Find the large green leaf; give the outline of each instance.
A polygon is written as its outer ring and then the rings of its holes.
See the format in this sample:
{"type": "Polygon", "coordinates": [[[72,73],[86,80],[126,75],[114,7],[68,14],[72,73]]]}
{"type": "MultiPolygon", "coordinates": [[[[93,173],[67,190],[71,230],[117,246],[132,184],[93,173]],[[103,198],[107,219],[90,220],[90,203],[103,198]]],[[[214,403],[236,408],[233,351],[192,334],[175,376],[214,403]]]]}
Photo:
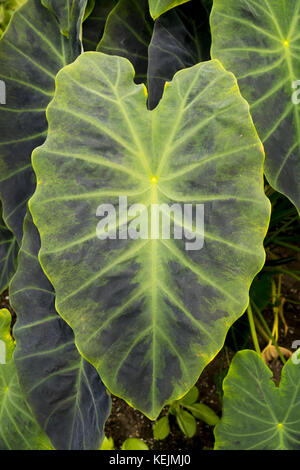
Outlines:
{"type": "Polygon", "coordinates": [[[117,0],[97,0],[94,8],[92,12],[83,24],[83,46],[85,51],[95,51],[103,34],[104,29],[107,17],[111,11],[117,3],[117,0]]]}
{"type": "Polygon", "coordinates": [[[40,247],[39,235],[29,216],[25,217],[23,244],[20,250],[18,270],[11,284],[10,291],[11,302],[17,315],[17,322],[13,330],[17,345],[14,357],[22,389],[42,429],[47,433],[56,449],[79,450],[98,450],[104,437],[103,427],[110,410],[110,400],[96,370],[93,366],[82,358],[75,347],[73,331],[57,314],[55,308],[55,297],[53,289],[43,272],[38,261],[38,254],[40,247]]]}
{"type": "Polygon", "coordinates": [[[2,215],[2,207],[0,201],[0,295],[8,286],[9,282],[11,278],[15,272],[17,265],[18,245],[15,238],[10,230],[6,226],[3,220],[2,215]]]}
{"type": "MultiPolygon", "coordinates": [[[[54,15],[41,4],[41,0],[30,0],[15,13],[5,34],[0,42],[0,79],[6,83],[6,105],[0,105],[0,125],[2,138],[0,144],[0,194],[3,204],[3,215],[7,225],[15,235],[20,245],[22,236],[23,220],[26,210],[26,205],[35,188],[35,179],[31,165],[31,154],[33,149],[44,142],[47,131],[47,126],[45,110],[53,95],[55,75],[62,67],[76,58],[81,51],[80,30],[80,20],[84,10],[82,0],[76,6],[72,11],[71,28],[68,39],[60,33],[59,25],[54,15]]],[[[52,4],[61,7],[69,0],[52,0],[52,4]]]]}
{"type": "Polygon", "coordinates": [[[300,14],[300,0],[287,1],[255,0],[215,0],[211,18],[212,35],[213,39],[212,56],[221,60],[225,67],[235,73],[243,96],[248,100],[256,127],[265,147],[266,152],[265,171],[266,176],[273,187],[288,196],[300,211],[300,106],[292,97],[295,92],[295,82],[300,79],[300,14]]]}
{"type": "Polygon", "coordinates": [[[105,53],[124,57],[131,61],[135,69],[135,81],[139,83],[147,81],[148,58],[148,48],[150,43],[153,30],[153,22],[149,14],[148,4],[148,0],[120,0],[109,16],[106,25],[103,37],[99,44],[97,51],[105,53]]]}
{"type": "Polygon", "coordinates": [[[41,264],[56,290],[58,311],[74,330],[77,345],[82,354],[96,367],[111,392],[123,398],[152,418],[157,417],[163,405],[184,395],[196,381],[200,373],[221,348],[228,328],[242,314],[248,303],[248,291],[251,281],[264,262],[263,240],[269,219],[269,203],[263,192],[262,167],[263,155],[261,145],[250,117],[247,103],[241,98],[234,76],[224,70],[218,61],[207,62],[178,72],[168,86],[158,107],[152,111],[147,110],[144,85],[135,85],[133,81],[134,70],[129,61],[123,58],[92,52],[83,55],[58,74],[56,97],[47,110],[50,128],[46,143],[32,154],[39,185],[30,206],[42,239],[41,264]],[[134,203],[152,204],[159,203],[203,203],[205,212],[205,244],[201,251],[185,251],[185,240],[148,239],[126,240],[99,240],[96,236],[96,211],[100,203],[119,204],[118,195],[128,196],[128,206],[134,203]]]}
{"type": "Polygon", "coordinates": [[[210,37],[208,15],[206,10],[198,0],[193,1],[171,10],[156,20],[149,50],[148,85],[149,93],[149,108],[152,109],[157,105],[162,96],[165,82],[171,80],[176,72],[183,68],[192,66],[202,61],[210,59],[210,37]]]}
{"type": "Polygon", "coordinates": [[[215,448],[223,450],[300,450],[300,362],[296,352],[283,368],[280,386],[276,387],[272,379],[272,373],[259,355],[253,351],[245,350],[238,352],[231,364],[228,374],[223,383],[224,394],[223,403],[223,414],[222,418],[215,428],[215,435],[216,439],[215,448]]]}
{"type": "Polygon", "coordinates": [[[151,16],[155,19],[170,9],[187,2],[190,0],[149,0],[149,5],[151,16]]]}
{"type": "Polygon", "coordinates": [[[0,450],[50,450],[52,447],[50,442],[46,435],[40,429],[29,407],[25,401],[20,388],[14,360],[12,356],[14,345],[13,339],[11,338],[10,331],[11,316],[9,310],[3,309],[0,312],[0,345],[4,345],[5,353],[5,363],[0,362],[0,450]]]}

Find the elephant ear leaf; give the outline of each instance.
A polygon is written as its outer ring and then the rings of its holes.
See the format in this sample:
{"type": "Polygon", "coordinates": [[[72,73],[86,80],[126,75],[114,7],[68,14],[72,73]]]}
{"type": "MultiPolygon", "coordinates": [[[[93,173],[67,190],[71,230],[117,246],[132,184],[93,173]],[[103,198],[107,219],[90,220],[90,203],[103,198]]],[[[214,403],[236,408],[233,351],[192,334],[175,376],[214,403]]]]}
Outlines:
{"type": "Polygon", "coordinates": [[[45,113],[46,108],[53,96],[56,73],[66,64],[73,61],[81,52],[80,31],[80,15],[76,18],[72,16],[72,24],[69,40],[60,33],[58,22],[52,13],[43,6],[40,0],[29,0],[14,15],[6,32],[0,42],[0,80],[4,82],[6,91],[6,104],[0,106],[0,125],[2,138],[0,144],[0,195],[3,205],[3,216],[7,226],[11,229],[20,244],[22,239],[23,221],[26,211],[26,205],[35,188],[35,179],[31,164],[31,154],[33,149],[43,143],[47,133],[47,123],[45,113]]]}
{"type": "Polygon", "coordinates": [[[265,174],[269,182],[274,188],[288,197],[300,212],[300,102],[296,88],[300,83],[300,61],[299,57],[300,41],[300,1],[282,2],[252,0],[248,1],[238,0],[215,0],[211,18],[212,40],[212,56],[222,61],[223,65],[237,76],[242,95],[248,100],[255,125],[262,140],[266,150],[265,174]]]}
{"type": "Polygon", "coordinates": [[[108,16],[111,11],[115,6],[117,4],[117,0],[102,0],[96,2],[94,9],[84,22],[83,25],[83,47],[85,51],[95,51],[103,34],[106,21],[108,16]]]}
{"type": "Polygon", "coordinates": [[[98,46],[97,51],[112,55],[116,55],[127,58],[133,65],[136,73],[135,78],[136,83],[147,83],[148,53],[148,48],[150,43],[153,30],[153,22],[149,14],[148,5],[147,0],[120,0],[109,16],[106,25],[104,34],[98,46]]]}
{"type": "Polygon", "coordinates": [[[10,297],[18,319],[13,331],[17,344],[14,357],[22,389],[41,427],[48,434],[56,450],[98,450],[104,437],[103,428],[110,410],[110,399],[100,378],[93,366],[81,357],[76,347],[72,330],[58,315],[55,309],[55,295],[52,287],[41,268],[38,259],[40,244],[39,235],[30,215],[26,215],[24,226],[24,237],[20,252],[18,269],[10,288],[10,297]]]}
{"type": "Polygon", "coordinates": [[[74,27],[78,28],[77,22],[79,17],[81,18],[80,23],[83,18],[87,4],[87,0],[41,0],[42,5],[49,9],[56,18],[58,22],[60,29],[61,34],[62,34],[68,38],[70,38],[71,32],[74,27]]]}
{"type": "Polygon", "coordinates": [[[41,430],[24,398],[19,384],[18,377],[14,360],[12,356],[14,348],[14,342],[10,334],[11,316],[10,312],[3,308],[0,312],[0,407],[1,411],[0,420],[0,450],[48,450],[53,449],[48,438],[41,430]]]}
{"type": "Polygon", "coordinates": [[[3,220],[2,215],[2,208],[0,202],[0,294],[7,288],[10,281],[12,277],[16,270],[17,265],[18,245],[14,236],[10,230],[6,226],[3,220]]]}
{"type": "Polygon", "coordinates": [[[150,13],[153,19],[155,19],[167,11],[175,7],[184,3],[188,2],[190,0],[148,0],[149,2],[150,13]]]}
{"type": "MultiPolygon", "coordinates": [[[[86,52],[58,74],[55,98],[48,109],[49,135],[45,144],[33,152],[33,162],[38,181],[37,191],[30,203],[30,209],[41,236],[42,245],[40,256],[42,266],[56,291],[58,312],[73,329],[79,350],[97,368],[103,381],[113,394],[120,396],[152,418],[156,418],[164,404],[181,397],[193,386],[203,369],[222,347],[228,328],[242,314],[248,303],[248,290],[253,278],[263,265],[265,256],[262,243],[267,229],[270,206],[264,194],[262,171],[263,157],[262,146],[250,118],[248,105],[240,94],[234,76],[224,70],[218,61],[205,62],[177,73],[165,90],[162,100],[152,112],[148,110],[144,87],[133,83],[134,70],[129,61],[121,57],[86,52]],[[135,203],[142,204],[146,213],[162,203],[163,214],[175,202],[182,211],[183,204],[198,205],[204,216],[205,243],[202,247],[203,224],[196,229],[198,248],[187,251],[186,239],[168,239],[160,232],[156,235],[155,216],[151,223],[154,234],[149,237],[148,222],[144,231],[126,239],[126,222],[119,210],[119,196],[127,197],[128,207],[135,203]],[[104,228],[98,227],[96,214],[100,204],[112,204],[119,218],[111,223],[111,234],[121,226],[121,234],[108,239],[104,228]]],[[[176,223],[180,230],[188,227],[176,216],[176,223]]],[[[193,228],[197,223],[194,209],[193,228]]]]}
{"type": "Polygon", "coordinates": [[[223,415],[215,429],[215,449],[222,450],[299,450],[300,446],[300,386],[299,355],[300,351],[296,351],[283,368],[281,382],[277,388],[272,380],[272,373],[260,356],[253,351],[245,350],[237,353],[232,362],[228,374],[223,383],[224,394],[223,401],[223,415]]]}
{"type": "Polygon", "coordinates": [[[149,48],[148,83],[149,97],[149,108],[152,109],[157,105],[162,96],[165,82],[171,80],[176,72],[183,68],[192,66],[202,61],[210,59],[210,37],[208,15],[204,7],[200,4],[198,0],[194,0],[188,3],[171,10],[156,20],[152,38],[149,48]]]}

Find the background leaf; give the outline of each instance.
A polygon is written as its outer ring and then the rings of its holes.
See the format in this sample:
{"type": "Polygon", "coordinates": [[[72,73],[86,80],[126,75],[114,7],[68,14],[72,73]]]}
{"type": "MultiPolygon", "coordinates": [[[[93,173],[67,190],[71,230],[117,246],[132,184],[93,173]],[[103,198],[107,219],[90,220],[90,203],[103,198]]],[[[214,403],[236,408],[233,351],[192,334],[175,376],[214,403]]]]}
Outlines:
{"type": "MultiPolygon", "coordinates": [[[[70,38],[72,31],[74,27],[74,19],[76,24],[79,18],[80,25],[87,4],[87,0],[41,0],[42,4],[51,11],[56,18],[58,22],[60,29],[61,33],[68,38],[70,38]]],[[[75,27],[78,27],[77,23],[75,27]]],[[[78,33],[80,29],[79,27],[78,33]]]]}
{"type": "Polygon", "coordinates": [[[30,409],[24,399],[19,385],[18,378],[14,361],[11,357],[14,346],[10,333],[11,316],[9,310],[3,309],[0,312],[0,341],[3,342],[8,350],[7,364],[0,364],[0,407],[1,411],[0,420],[0,450],[50,450],[52,446],[46,435],[40,429],[30,409]]]}
{"type": "Polygon", "coordinates": [[[149,0],[149,2],[150,12],[153,19],[157,19],[156,18],[172,8],[173,8],[181,4],[188,2],[190,0],[149,0]]]}
{"type": "Polygon", "coordinates": [[[56,96],[48,109],[50,134],[45,145],[34,151],[33,160],[39,183],[30,207],[42,238],[41,263],[56,291],[58,312],[73,328],[79,350],[98,370],[102,379],[111,392],[123,398],[155,420],[164,405],[183,396],[196,381],[203,369],[222,347],[228,329],[248,305],[248,290],[253,278],[264,262],[263,242],[269,218],[269,203],[263,192],[261,145],[250,118],[247,103],[241,98],[233,75],[225,71],[217,61],[206,62],[177,73],[166,89],[163,99],[154,111],[147,110],[144,86],[133,84],[133,68],[126,59],[99,53],[86,53],[58,74],[56,96]],[[203,203],[205,207],[205,244],[201,250],[186,251],[185,240],[150,239],[100,240],[96,237],[97,209],[100,203],[114,203],[118,211],[119,195],[128,195],[128,207],[133,203],[142,203],[146,206],[156,203],[203,203]]]}
{"type": "Polygon", "coordinates": [[[149,48],[148,82],[149,96],[149,108],[152,109],[157,105],[162,96],[165,82],[172,80],[175,73],[181,69],[195,65],[210,58],[210,34],[208,13],[198,0],[193,0],[170,11],[158,18],[155,23],[152,39],[149,48]]]}
{"type": "MultiPolygon", "coordinates": [[[[0,143],[0,195],[3,205],[3,216],[7,226],[11,229],[20,245],[22,237],[23,221],[26,211],[26,205],[35,188],[35,178],[31,165],[31,154],[33,149],[43,143],[47,133],[47,125],[45,110],[53,96],[56,73],[66,64],[73,61],[81,52],[81,45],[80,36],[81,24],[80,19],[84,12],[83,2],[78,3],[73,10],[73,17],[69,18],[70,26],[69,39],[61,35],[57,21],[53,14],[42,5],[40,0],[29,0],[15,14],[5,34],[0,42],[0,79],[6,83],[6,105],[0,105],[0,126],[3,137],[0,143]],[[79,3],[82,9],[77,12],[79,3]]],[[[58,7],[69,0],[50,2],[58,7]]]]}
{"type": "Polygon", "coordinates": [[[2,218],[2,207],[0,202],[0,294],[7,288],[10,281],[12,277],[15,272],[17,265],[18,245],[15,238],[11,232],[6,226],[2,218]]]}
{"type": "Polygon", "coordinates": [[[95,2],[95,6],[92,12],[83,24],[83,46],[85,51],[95,51],[103,34],[106,21],[109,14],[114,7],[117,3],[117,0],[98,0],[95,2]]]}
{"type": "Polygon", "coordinates": [[[300,45],[300,0],[285,2],[266,0],[215,0],[211,18],[211,25],[213,42],[212,47],[212,57],[221,60],[225,67],[237,76],[242,95],[248,100],[255,125],[264,144],[266,153],[265,168],[265,174],[272,187],[286,195],[300,212],[300,104],[293,103],[292,95],[296,91],[293,87],[294,82],[300,79],[300,57],[299,53],[300,45]]]}
{"type": "Polygon", "coordinates": [[[57,314],[55,308],[55,296],[53,288],[45,276],[38,261],[40,242],[39,236],[30,216],[25,216],[24,237],[20,253],[18,270],[11,284],[10,293],[12,304],[17,315],[17,322],[14,328],[14,335],[17,341],[17,348],[14,356],[22,388],[31,407],[38,421],[50,438],[56,449],[73,450],[98,450],[104,437],[103,428],[110,411],[110,399],[94,367],[81,357],[75,345],[73,331],[57,314]]]}
{"type": "Polygon", "coordinates": [[[215,429],[216,449],[237,450],[300,450],[300,367],[291,358],[283,368],[280,386],[276,387],[272,379],[272,373],[258,354],[248,349],[237,353],[232,362],[227,376],[223,383],[224,396],[223,403],[223,416],[215,429]]]}
{"type": "Polygon", "coordinates": [[[135,78],[136,83],[147,83],[148,53],[148,47],[151,39],[153,28],[153,22],[149,14],[148,5],[148,0],[120,0],[109,16],[105,27],[105,31],[97,49],[100,52],[112,55],[116,55],[127,58],[133,65],[136,73],[135,78]]]}

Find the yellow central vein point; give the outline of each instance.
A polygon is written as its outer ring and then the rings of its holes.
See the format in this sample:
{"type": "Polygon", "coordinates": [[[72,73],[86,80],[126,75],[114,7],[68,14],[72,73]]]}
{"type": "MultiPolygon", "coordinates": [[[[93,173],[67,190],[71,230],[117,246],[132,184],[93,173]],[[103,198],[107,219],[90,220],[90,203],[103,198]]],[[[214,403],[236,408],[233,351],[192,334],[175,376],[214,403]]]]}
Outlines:
{"type": "Polygon", "coordinates": [[[153,184],[157,184],[158,180],[159,179],[155,176],[151,177],[151,183],[153,184]]]}
{"type": "Polygon", "coordinates": [[[289,45],[289,40],[285,40],[283,43],[285,47],[288,47],[289,45]]]}

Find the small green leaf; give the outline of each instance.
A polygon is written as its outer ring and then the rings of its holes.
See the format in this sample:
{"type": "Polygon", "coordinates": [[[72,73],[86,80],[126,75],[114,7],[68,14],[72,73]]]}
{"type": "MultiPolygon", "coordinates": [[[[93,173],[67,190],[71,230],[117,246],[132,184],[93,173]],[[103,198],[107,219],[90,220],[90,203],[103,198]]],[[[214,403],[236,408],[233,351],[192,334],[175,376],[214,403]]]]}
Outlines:
{"type": "Polygon", "coordinates": [[[176,414],[176,418],[178,425],[181,430],[186,436],[190,438],[194,436],[196,432],[197,426],[196,420],[195,419],[188,411],[180,409],[180,411],[176,414]]]}
{"type": "Polygon", "coordinates": [[[107,438],[106,436],[105,436],[102,444],[100,448],[100,450],[115,450],[114,441],[112,437],[107,438]]]}
{"type": "Polygon", "coordinates": [[[147,444],[140,439],[136,438],[127,438],[129,439],[125,440],[122,446],[121,450],[131,451],[138,450],[136,451],[145,450],[149,450],[149,448],[147,444]]]}
{"type": "Polygon", "coordinates": [[[170,433],[170,429],[169,420],[167,416],[165,416],[160,419],[154,424],[153,429],[154,438],[158,440],[162,440],[166,438],[169,434],[170,433]]]}
{"type": "Polygon", "coordinates": [[[171,404],[169,409],[169,413],[174,416],[176,416],[177,411],[179,406],[177,403],[179,403],[178,401],[175,406],[175,404],[171,404]]]}
{"type": "Polygon", "coordinates": [[[219,422],[219,418],[215,412],[208,406],[204,404],[198,403],[196,403],[186,407],[193,415],[196,418],[212,426],[214,426],[219,422]]]}
{"type": "Polygon", "coordinates": [[[186,405],[190,405],[196,402],[198,398],[199,394],[198,388],[195,386],[193,386],[189,392],[180,400],[181,404],[186,405]]]}

